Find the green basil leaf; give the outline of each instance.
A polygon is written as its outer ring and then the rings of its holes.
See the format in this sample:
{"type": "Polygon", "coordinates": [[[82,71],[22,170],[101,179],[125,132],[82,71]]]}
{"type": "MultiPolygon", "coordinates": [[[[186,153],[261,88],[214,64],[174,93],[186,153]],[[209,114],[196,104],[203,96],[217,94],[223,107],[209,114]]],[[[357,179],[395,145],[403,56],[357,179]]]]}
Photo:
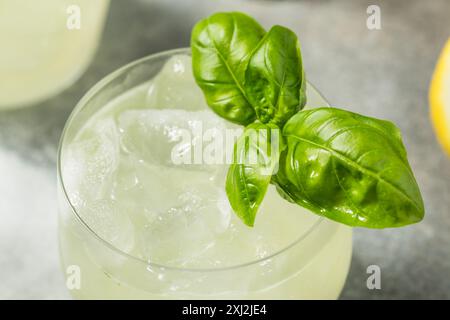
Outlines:
{"type": "Polygon", "coordinates": [[[238,140],[235,145],[234,156],[234,161],[230,166],[227,176],[226,183],[226,192],[230,203],[233,209],[245,224],[249,226],[253,226],[257,211],[264,197],[271,180],[272,175],[278,170],[278,159],[283,145],[281,137],[281,133],[277,126],[270,124],[266,125],[258,122],[250,125],[246,128],[243,134],[238,140]]]}
{"type": "Polygon", "coordinates": [[[419,188],[409,165],[399,131],[392,123],[363,116],[346,111],[332,108],[321,108],[301,111],[289,120],[283,129],[283,133],[287,146],[286,150],[280,157],[280,169],[273,181],[287,195],[296,202],[323,216],[348,225],[373,228],[397,227],[421,221],[424,214],[424,207],[419,188]]]}
{"type": "Polygon", "coordinates": [[[230,13],[218,13],[202,20],[195,25],[192,33],[191,40],[193,71],[196,81],[204,93],[208,104],[218,115],[232,122],[244,125],[251,123],[257,118],[253,107],[249,102],[244,88],[245,76],[245,71],[253,50],[264,36],[265,30],[252,18],[242,13],[236,12],[230,13]]]}
{"type": "Polygon", "coordinates": [[[392,123],[333,108],[324,108],[298,112],[306,103],[306,81],[297,37],[291,30],[276,25],[267,32],[253,19],[242,13],[232,12],[215,14],[199,22],[194,28],[191,41],[194,76],[205,95],[208,104],[218,115],[235,123],[249,125],[235,146],[235,162],[231,165],[227,176],[226,189],[231,205],[238,215],[247,225],[252,226],[258,209],[270,183],[275,184],[280,195],[289,201],[297,203],[317,213],[347,225],[373,228],[396,227],[420,221],[424,214],[424,207],[420,192],[407,159],[407,154],[397,127],[392,123]],[[281,146],[282,153],[271,151],[272,139],[268,140],[270,128],[284,128],[281,146]],[[248,139],[255,128],[267,133],[263,142],[248,139]],[[244,161],[256,150],[256,162],[244,161]]]}
{"type": "Polygon", "coordinates": [[[246,73],[246,90],[247,96],[250,102],[255,108],[258,119],[264,123],[272,122],[282,127],[284,123],[302,108],[306,102],[305,85],[305,77],[302,65],[302,61],[298,39],[294,32],[282,26],[273,26],[264,37],[254,52],[249,62],[246,73]]]}

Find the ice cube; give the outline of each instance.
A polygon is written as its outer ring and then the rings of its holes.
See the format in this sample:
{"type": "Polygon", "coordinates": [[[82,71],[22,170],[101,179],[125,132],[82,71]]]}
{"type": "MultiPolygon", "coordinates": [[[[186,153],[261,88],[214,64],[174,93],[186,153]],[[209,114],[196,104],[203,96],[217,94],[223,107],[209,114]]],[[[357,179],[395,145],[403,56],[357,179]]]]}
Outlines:
{"type": "Polygon", "coordinates": [[[85,129],[80,137],[70,144],[64,157],[63,176],[70,198],[75,206],[79,203],[81,198],[85,202],[93,201],[104,198],[105,193],[110,189],[112,176],[117,167],[119,160],[120,143],[118,130],[113,119],[103,119],[94,126],[85,129]]]}
{"type": "Polygon", "coordinates": [[[218,169],[208,164],[225,164],[225,153],[214,158],[214,152],[210,152],[213,156],[205,157],[208,145],[218,142],[219,147],[215,149],[219,151],[225,148],[227,129],[234,130],[242,130],[241,128],[220,118],[209,110],[199,111],[188,111],[175,109],[163,110],[131,110],[123,112],[119,117],[119,126],[121,134],[121,146],[125,153],[132,154],[139,159],[151,164],[155,164],[167,166],[179,166],[191,169],[210,170],[218,169]],[[216,136],[221,135],[223,139],[205,141],[206,135],[216,136]]]}
{"type": "Polygon", "coordinates": [[[228,228],[231,215],[231,209],[225,196],[223,186],[214,186],[211,182],[211,177],[215,173],[154,165],[141,161],[135,161],[131,155],[121,159],[113,186],[113,197],[119,210],[126,212],[133,223],[136,240],[135,247],[138,255],[148,260],[165,264],[182,265],[204,254],[214,246],[217,236],[225,232],[228,228]]]}
{"type": "Polygon", "coordinates": [[[131,250],[134,244],[134,235],[131,224],[126,212],[120,210],[111,196],[111,191],[119,163],[120,144],[118,129],[113,119],[101,119],[94,126],[86,127],[75,141],[68,146],[67,152],[64,156],[63,176],[69,198],[83,220],[102,238],[121,249],[127,251],[131,250]]]}
{"type": "Polygon", "coordinates": [[[175,55],[168,60],[158,75],[153,80],[148,88],[146,104],[149,108],[168,109],[181,109],[193,111],[207,109],[206,101],[203,94],[198,86],[195,82],[192,71],[192,66],[191,57],[186,55],[175,55]]]}
{"type": "Polygon", "coordinates": [[[103,199],[88,203],[84,207],[78,208],[79,213],[82,218],[89,226],[89,227],[103,239],[124,252],[129,252],[133,249],[135,238],[134,228],[126,211],[119,210],[119,209],[114,200],[103,199]]]}

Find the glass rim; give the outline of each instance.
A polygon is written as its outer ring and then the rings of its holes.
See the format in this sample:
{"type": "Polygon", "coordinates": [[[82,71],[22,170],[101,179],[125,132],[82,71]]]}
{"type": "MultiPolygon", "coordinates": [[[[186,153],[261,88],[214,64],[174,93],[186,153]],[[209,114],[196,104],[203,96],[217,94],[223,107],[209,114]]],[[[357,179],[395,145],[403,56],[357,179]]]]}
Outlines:
{"type": "MultiPolygon", "coordinates": [[[[180,48],[162,51],[157,53],[151,54],[128,63],[106,75],[86,92],[75,106],[66,121],[59,141],[57,155],[57,182],[61,188],[64,196],[64,201],[69,205],[71,213],[86,230],[90,234],[103,245],[114,252],[126,258],[143,264],[147,267],[165,270],[184,272],[215,272],[239,269],[254,265],[259,264],[272,259],[284,253],[304,240],[320,226],[325,219],[325,217],[319,215],[316,221],[304,232],[298,237],[287,245],[267,256],[262,258],[251,260],[247,262],[237,264],[224,267],[211,268],[188,268],[169,266],[159,263],[146,260],[135,256],[120,249],[102,237],[90,227],[88,223],[80,216],[68,195],[64,181],[62,170],[62,150],[65,143],[67,132],[71,126],[74,119],[92,97],[120,75],[132,68],[142,63],[165,56],[170,56],[178,54],[192,54],[189,47],[180,48]]],[[[326,102],[326,107],[330,106],[329,102],[323,96],[311,83],[307,81],[307,85],[313,89],[318,96],[326,102]]]]}

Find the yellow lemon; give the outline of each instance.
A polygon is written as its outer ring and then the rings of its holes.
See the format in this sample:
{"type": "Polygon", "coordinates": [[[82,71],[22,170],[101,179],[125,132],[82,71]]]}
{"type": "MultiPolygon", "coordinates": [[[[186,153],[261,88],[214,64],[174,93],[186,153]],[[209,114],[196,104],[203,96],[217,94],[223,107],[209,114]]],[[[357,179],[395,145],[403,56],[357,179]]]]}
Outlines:
{"type": "Polygon", "coordinates": [[[430,87],[429,95],[431,119],[435,129],[438,140],[450,156],[450,38],[449,38],[440,56],[435,68],[430,87]]]}

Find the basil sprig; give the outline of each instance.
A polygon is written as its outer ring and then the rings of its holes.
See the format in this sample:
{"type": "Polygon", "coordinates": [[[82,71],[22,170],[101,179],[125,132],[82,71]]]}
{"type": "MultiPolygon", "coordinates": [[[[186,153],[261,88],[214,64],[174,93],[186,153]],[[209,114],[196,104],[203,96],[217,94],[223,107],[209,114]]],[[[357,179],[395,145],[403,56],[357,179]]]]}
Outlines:
{"type": "Polygon", "coordinates": [[[247,126],[246,130],[235,146],[235,162],[230,166],[226,182],[226,192],[232,208],[245,224],[253,226],[257,211],[271,182],[275,185],[283,197],[327,218],[352,226],[375,228],[398,227],[420,221],[424,215],[424,206],[420,191],[408,162],[406,152],[398,128],[390,122],[367,117],[335,108],[323,108],[301,111],[306,102],[305,86],[306,82],[297,36],[290,30],[280,26],[273,26],[267,33],[253,18],[238,12],[215,14],[197,23],[193,30],[191,42],[194,76],[205,95],[208,105],[220,116],[230,121],[247,126]],[[276,151],[270,151],[273,143],[272,135],[273,129],[281,131],[276,151]],[[257,150],[256,163],[244,161],[251,152],[257,150]],[[256,140],[249,138],[254,130],[264,133],[256,140]]]}
{"type": "Polygon", "coordinates": [[[406,153],[397,128],[392,123],[333,108],[319,108],[299,112],[287,122],[283,129],[283,135],[286,139],[287,149],[280,160],[280,169],[273,179],[276,185],[295,202],[319,214],[348,225],[375,228],[396,227],[418,222],[423,218],[424,208],[419,189],[407,160],[406,153]]]}
{"type": "Polygon", "coordinates": [[[280,26],[275,26],[267,33],[254,19],[242,13],[236,12],[229,13],[217,13],[197,23],[193,30],[191,40],[193,71],[197,83],[203,91],[209,106],[220,116],[232,122],[244,125],[250,124],[257,119],[264,123],[271,121],[281,125],[305,105],[306,100],[305,83],[300,51],[296,35],[288,29],[280,26]]]}
{"type": "Polygon", "coordinates": [[[247,126],[242,136],[239,138],[234,147],[234,161],[230,166],[227,176],[226,185],[226,192],[231,205],[238,216],[249,226],[253,226],[257,211],[264,197],[272,178],[273,174],[277,172],[279,167],[280,152],[285,148],[281,137],[279,128],[275,125],[270,123],[266,124],[256,122],[247,126]]]}

